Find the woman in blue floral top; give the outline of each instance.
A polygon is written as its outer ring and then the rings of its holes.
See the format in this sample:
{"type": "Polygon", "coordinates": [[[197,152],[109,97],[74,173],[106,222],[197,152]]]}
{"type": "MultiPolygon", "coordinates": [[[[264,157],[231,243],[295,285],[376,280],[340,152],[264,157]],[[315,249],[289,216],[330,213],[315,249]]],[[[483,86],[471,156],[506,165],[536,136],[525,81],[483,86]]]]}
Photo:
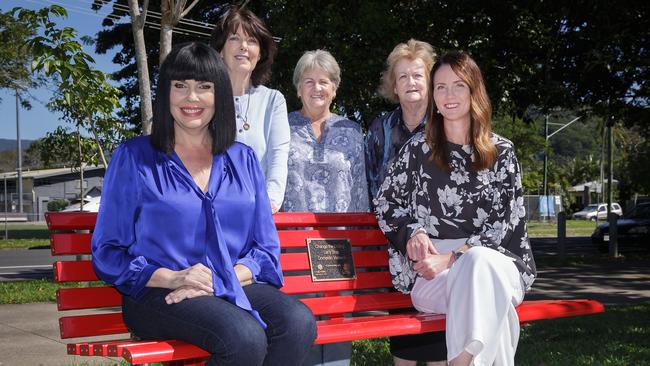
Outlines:
{"type": "MultiPolygon", "coordinates": [[[[322,50],[306,51],[296,65],[293,76],[293,82],[302,103],[302,109],[289,114],[290,142],[286,191],[281,211],[298,212],[369,212],[369,202],[365,172],[363,135],[359,124],[331,112],[330,108],[340,82],[340,69],[335,59],[329,52],[322,50]]],[[[352,347],[350,341],[314,347],[305,364],[310,365],[344,366],[348,365],[352,347]]]]}
{"type": "Polygon", "coordinates": [[[359,124],[331,112],[330,107],[340,82],[340,69],[335,59],[329,52],[323,50],[307,51],[298,62],[293,75],[293,81],[303,105],[302,109],[289,114],[290,134],[290,149],[289,153],[287,186],[282,211],[305,212],[369,212],[369,203],[365,169],[363,135],[359,124]]]}
{"type": "Polygon", "coordinates": [[[519,322],[515,307],[523,301],[525,291],[529,290],[536,276],[536,268],[527,234],[520,170],[511,142],[491,132],[491,107],[479,67],[467,54],[455,51],[442,55],[431,71],[432,98],[425,132],[416,134],[403,148],[384,181],[374,202],[379,224],[391,244],[389,265],[395,287],[402,292],[410,293],[414,305],[419,311],[446,314],[447,357],[451,365],[513,365],[519,334],[519,322]]]}

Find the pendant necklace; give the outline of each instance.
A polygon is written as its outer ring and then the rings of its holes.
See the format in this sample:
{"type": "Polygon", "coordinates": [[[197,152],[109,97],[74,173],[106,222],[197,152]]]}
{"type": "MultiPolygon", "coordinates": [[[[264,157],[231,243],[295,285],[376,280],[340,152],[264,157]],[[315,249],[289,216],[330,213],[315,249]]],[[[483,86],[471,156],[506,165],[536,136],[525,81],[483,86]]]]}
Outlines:
{"type": "Polygon", "coordinates": [[[250,87],[248,93],[247,107],[246,112],[244,115],[244,122],[242,126],[243,129],[247,131],[250,129],[250,125],[248,122],[248,115],[250,104],[251,95],[250,92],[250,87]]]}

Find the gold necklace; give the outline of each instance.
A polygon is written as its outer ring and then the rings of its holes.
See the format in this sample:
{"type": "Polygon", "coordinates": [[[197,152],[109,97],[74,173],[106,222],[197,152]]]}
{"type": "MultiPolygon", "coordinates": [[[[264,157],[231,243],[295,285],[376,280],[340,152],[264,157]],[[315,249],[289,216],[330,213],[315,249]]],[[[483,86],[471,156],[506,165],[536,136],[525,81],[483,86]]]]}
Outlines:
{"type": "Polygon", "coordinates": [[[249,130],[251,126],[248,121],[248,115],[250,107],[250,102],[251,96],[250,92],[252,87],[248,89],[247,95],[248,99],[247,101],[247,105],[246,112],[243,116],[243,117],[240,115],[244,122],[242,126],[243,130],[247,131],[249,130]]]}

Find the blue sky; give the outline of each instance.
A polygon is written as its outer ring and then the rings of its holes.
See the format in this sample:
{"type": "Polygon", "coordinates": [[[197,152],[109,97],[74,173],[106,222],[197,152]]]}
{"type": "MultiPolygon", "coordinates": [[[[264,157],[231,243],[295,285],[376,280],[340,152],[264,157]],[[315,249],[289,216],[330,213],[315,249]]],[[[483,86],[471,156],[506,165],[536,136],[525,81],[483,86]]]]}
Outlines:
{"type": "MultiPolygon", "coordinates": [[[[32,9],[38,9],[57,4],[66,8],[68,12],[68,19],[55,18],[59,25],[71,27],[77,30],[79,37],[86,35],[94,38],[97,32],[102,29],[101,23],[104,17],[111,10],[111,6],[105,6],[98,14],[89,8],[93,0],[1,0],[0,9],[3,13],[15,7],[20,7],[32,9]]],[[[51,91],[44,88],[31,91],[37,100],[32,100],[32,110],[20,109],[20,127],[21,139],[35,139],[44,137],[46,133],[55,130],[57,126],[64,125],[73,126],[60,120],[60,115],[48,111],[45,105],[52,95],[51,91]]],[[[15,98],[13,92],[6,90],[0,90],[0,133],[0,138],[16,139],[16,117],[15,98]]],[[[94,48],[90,46],[85,49],[96,61],[96,69],[109,73],[115,71],[118,67],[111,62],[113,52],[103,55],[99,55],[94,52],[94,48]]]]}

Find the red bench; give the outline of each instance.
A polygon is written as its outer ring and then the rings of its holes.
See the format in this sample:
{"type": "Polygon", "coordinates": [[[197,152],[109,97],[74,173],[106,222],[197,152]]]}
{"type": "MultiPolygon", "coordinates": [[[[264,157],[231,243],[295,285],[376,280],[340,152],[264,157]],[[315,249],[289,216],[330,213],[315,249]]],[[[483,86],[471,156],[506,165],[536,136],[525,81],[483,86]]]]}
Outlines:
{"type": "MultiPolygon", "coordinates": [[[[373,214],[354,214],[279,213],[274,216],[282,247],[281,263],[285,277],[285,285],[282,290],[289,294],[317,294],[317,297],[303,298],[314,314],[325,319],[318,321],[318,335],[315,343],[320,344],[397,335],[414,334],[445,330],[445,316],[435,314],[420,314],[413,310],[406,313],[388,314],[387,310],[404,308],[413,309],[409,296],[393,291],[387,264],[386,239],[378,228],[373,214]],[[353,255],[357,275],[355,280],[340,280],[314,283],[308,273],[310,263],[306,249],[306,238],[348,238],[355,249],[353,255]],[[341,226],[353,226],[354,229],[340,230],[341,226]]],[[[174,340],[159,341],[131,340],[122,319],[120,308],[120,296],[116,290],[98,282],[89,259],[79,256],[90,253],[91,232],[95,224],[96,213],[46,213],[46,219],[51,235],[51,247],[53,256],[76,255],[78,260],[58,261],[53,264],[55,281],[59,283],[82,282],[82,287],[60,289],[57,293],[58,311],[83,310],[83,315],[62,316],[59,320],[61,339],[82,338],[67,345],[67,353],[73,355],[122,357],[132,364],[160,362],[170,365],[201,365],[208,353],[193,345],[174,340]],[[91,337],[115,335],[110,341],[91,337]]],[[[562,300],[558,301],[526,301],[517,308],[521,322],[604,312],[603,304],[592,300],[562,300]]]]}

